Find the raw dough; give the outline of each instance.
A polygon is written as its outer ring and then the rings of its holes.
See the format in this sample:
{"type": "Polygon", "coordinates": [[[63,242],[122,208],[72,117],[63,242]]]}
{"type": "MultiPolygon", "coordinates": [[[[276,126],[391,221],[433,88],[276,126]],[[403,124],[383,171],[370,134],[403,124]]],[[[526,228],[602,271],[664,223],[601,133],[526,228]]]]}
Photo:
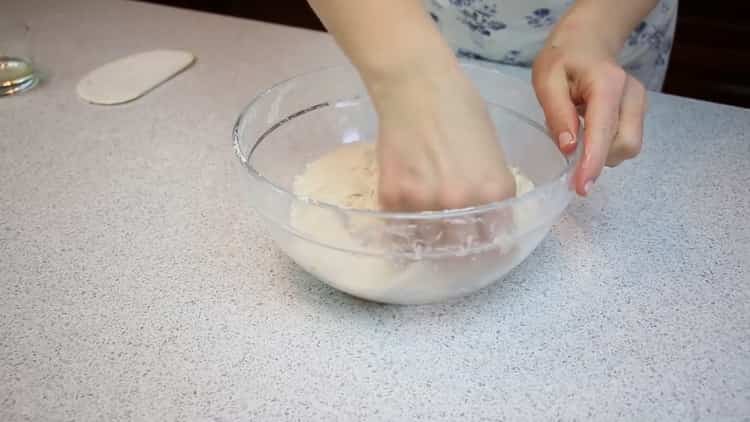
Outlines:
{"type": "Polygon", "coordinates": [[[318,201],[324,202],[347,208],[375,210],[379,208],[377,192],[378,169],[374,144],[359,142],[342,146],[307,165],[304,173],[295,179],[294,190],[295,194],[308,197],[318,201]]]}
{"type": "MultiPolygon", "coordinates": [[[[312,199],[346,208],[376,210],[380,208],[377,193],[378,169],[374,144],[362,142],[356,143],[342,146],[309,164],[304,173],[296,178],[294,186],[295,194],[307,197],[312,199]]],[[[517,196],[530,191],[534,188],[533,182],[519,172],[519,168],[511,168],[516,182],[517,196]]]]}
{"type": "MultiPolygon", "coordinates": [[[[281,243],[289,255],[303,268],[337,288],[351,294],[373,300],[392,303],[425,303],[461,295],[493,282],[520,262],[538,242],[534,238],[522,244],[499,239],[499,248],[479,253],[435,259],[399,259],[366,252],[376,249],[387,229],[382,220],[365,215],[346,214],[330,208],[313,204],[300,203],[291,207],[290,224],[294,230],[313,241],[293,237],[290,241],[281,243]],[[335,245],[337,249],[322,245],[335,245]]],[[[294,193],[302,197],[346,208],[375,210],[379,208],[377,193],[378,168],[373,144],[361,142],[340,147],[308,165],[303,173],[295,178],[294,193]]],[[[514,168],[518,196],[535,188],[534,183],[514,168]]],[[[533,215],[524,215],[514,212],[514,225],[528,224],[533,215]]]]}
{"type": "Polygon", "coordinates": [[[191,52],[176,50],[153,50],[132,55],[106,64],[94,70],[85,76],[79,83],[77,87],[77,93],[83,99],[92,103],[110,105],[125,103],[137,99],[190,66],[196,60],[191,52]]]}

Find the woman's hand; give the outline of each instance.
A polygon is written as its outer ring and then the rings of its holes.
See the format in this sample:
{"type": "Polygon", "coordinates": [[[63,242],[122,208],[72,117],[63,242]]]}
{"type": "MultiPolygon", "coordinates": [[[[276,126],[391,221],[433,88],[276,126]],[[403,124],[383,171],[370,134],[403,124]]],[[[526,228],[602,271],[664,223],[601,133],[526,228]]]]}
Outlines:
{"type": "Polygon", "coordinates": [[[415,211],[456,209],[498,201],[515,195],[515,181],[507,166],[484,101],[452,57],[443,64],[434,62],[422,69],[416,68],[383,82],[372,84],[370,89],[379,117],[378,161],[380,168],[379,195],[381,204],[385,209],[397,211],[415,211]]]}
{"type": "Polygon", "coordinates": [[[544,110],[549,128],[564,153],[572,153],[575,149],[579,125],[578,110],[583,112],[585,124],[584,141],[584,153],[574,177],[576,191],[581,195],[587,195],[601,173],[604,166],[615,166],[638,155],[641,149],[643,140],[643,124],[647,103],[646,92],[642,84],[624,71],[616,62],[617,42],[607,42],[602,35],[604,28],[594,29],[591,24],[592,20],[578,19],[573,11],[557,27],[535,60],[533,71],[533,83],[539,100],[544,110]]]}
{"type": "Polygon", "coordinates": [[[423,0],[309,0],[311,4],[358,70],[374,102],[379,119],[378,159],[381,173],[379,190],[381,205],[386,209],[396,211],[419,211],[462,208],[504,199],[515,194],[515,181],[508,169],[492,123],[482,99],[460,68],[457,59],[424,9],[423,0]]]}

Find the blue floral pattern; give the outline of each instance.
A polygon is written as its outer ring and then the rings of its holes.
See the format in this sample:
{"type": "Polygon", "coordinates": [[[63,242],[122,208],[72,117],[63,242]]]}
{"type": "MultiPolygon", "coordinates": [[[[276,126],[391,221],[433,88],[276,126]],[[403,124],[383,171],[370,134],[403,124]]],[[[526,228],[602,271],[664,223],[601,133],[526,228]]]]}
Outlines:
{"type": "Polygon", "coordinates": [[[470,50],[462,49],[458,49],[456,53],[457,57],[462,58],[483,61],[499,64],[513,65],[525,67],[530,67],[532,63],[519,59],[520,51],[516,50],[509,51],[502,59],[498,60],[489,58],[470,50]]]}
{"type": "Polygon", "coordinates": [[[467,59],[477,60],[490,62],[498,64],[504,64],[502,61],[498,60],[491,59],[483,56],[475,52],[465,49],[459,48],[456,52],[457,57],[467,59]]]}
{"type": "Polygon", "coordinates": [[[631,33],[627,41],[627,46],[634,46],[641,42],[646,28],[649,25],[645,22],[640,22],[636,27],[631,33]]]}
{"type": "Polygon", "coordinates": [[[521,58],[521,50],[510,50],[504,55],[500,61],[505,64],[518,66],[525,67],[531,67],[532,62],[525,60],[521,58]]]}
{"type": "Polygon", "coordinates": [[[656,65],[662,66],[667,64],[672,46],[672,37],[668,35],[664,28],[656,28],[650,35],[647,40],[649,45],[656,53],[656,65]]]}
{"type": "MultiPolygon", "coordinates": [[[[544,43],[546,36],[573,1],[569,0],[424,0],[432,17],[460,57],[495,63],[528,67],[532,65],[535,56],[544,43]]],[[[657,7],[636,27],[626,41],[620,59],[623,67],[644,83],[651,90],[661,90],[670,54],[676,20],[677,0],[661,0],[657,7]]]]}
{"type": "MultiPolygon", "coordinates": [[[[663,22],[654,24],[646,21],[640,22],[633,31],[626,42],[626,47],[636,48],[640,46],[646,47],[652,57],[652,66],[666,69],[672,47],[674,30],[674,17],[663,22]]],[[[626,63],[625,68],[630,72],[636,74],[645,68],[643,61],[635,61],[630,63],[626,63]]],[[[665,5],[660,5],[661,9],[665,5]]]]}
{"type": "Polygon", "coordinates": [[[552,26],[556,23],[557,17],[551,14],[550,8],[538,8],[529,15],[525,16],[526,21],[529,26],[533,28],[544,28],[552,26]]]}
{"type": "Polygon", "coordinates": [[[459,21],[466,25],[470,30],[481,34],[485,36],[490,36],[493,31],[497,31],[505,29],[507,25],[496,18],[497,14],[497,5],[493,3],[487,3],[476,0],[449,0],[452,5],[460,9],[460,13],[459,21]]]}

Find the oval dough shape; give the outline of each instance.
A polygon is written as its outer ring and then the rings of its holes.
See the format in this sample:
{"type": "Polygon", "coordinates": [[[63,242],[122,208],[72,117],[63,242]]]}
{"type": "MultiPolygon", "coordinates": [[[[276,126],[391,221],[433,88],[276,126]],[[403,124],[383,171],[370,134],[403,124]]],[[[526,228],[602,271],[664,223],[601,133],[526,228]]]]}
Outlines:
{"type": "Polygon", "coordinates": [[[137,99],[190,66],[195,61],[195,56],[190,52],[178,50],[154,50],[128,56],[106,64],[92,71],[81,80],[77,87],[77,93],[83,99],[92,103],[109,105],[125,103],[137,99]]]}

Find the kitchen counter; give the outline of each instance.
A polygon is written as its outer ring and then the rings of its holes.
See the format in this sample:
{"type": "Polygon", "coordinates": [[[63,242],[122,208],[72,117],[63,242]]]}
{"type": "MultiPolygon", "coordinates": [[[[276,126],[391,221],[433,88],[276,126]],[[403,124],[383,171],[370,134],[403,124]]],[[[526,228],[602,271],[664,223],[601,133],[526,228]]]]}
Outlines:
{"type": "Polygon", "coordinates": [[[653,93],[642,157],[604,174],[590,199],[575,201],[539,248],[504,280],[468,298],[436,306],[404,307],[370,304],[334,291],[301,271],[276,248],[244,194],[230,140],[234,118],[254,94],[281,78],[345,60],[326,34],[133,2],[32,0],[3,6],[3,15],[27,18],[33,28],[35,55],[47,75],[44,83],[25,95],[0,99],[0,420],[429,420],[746,420],[750,412],[750,111],[653,93]],[[110,107],[88,105],[75,96],[75,83],[91,68],[130,53],[159,47],[189,49],[199,57],[194,67],[132,104],[110,107]]]}

